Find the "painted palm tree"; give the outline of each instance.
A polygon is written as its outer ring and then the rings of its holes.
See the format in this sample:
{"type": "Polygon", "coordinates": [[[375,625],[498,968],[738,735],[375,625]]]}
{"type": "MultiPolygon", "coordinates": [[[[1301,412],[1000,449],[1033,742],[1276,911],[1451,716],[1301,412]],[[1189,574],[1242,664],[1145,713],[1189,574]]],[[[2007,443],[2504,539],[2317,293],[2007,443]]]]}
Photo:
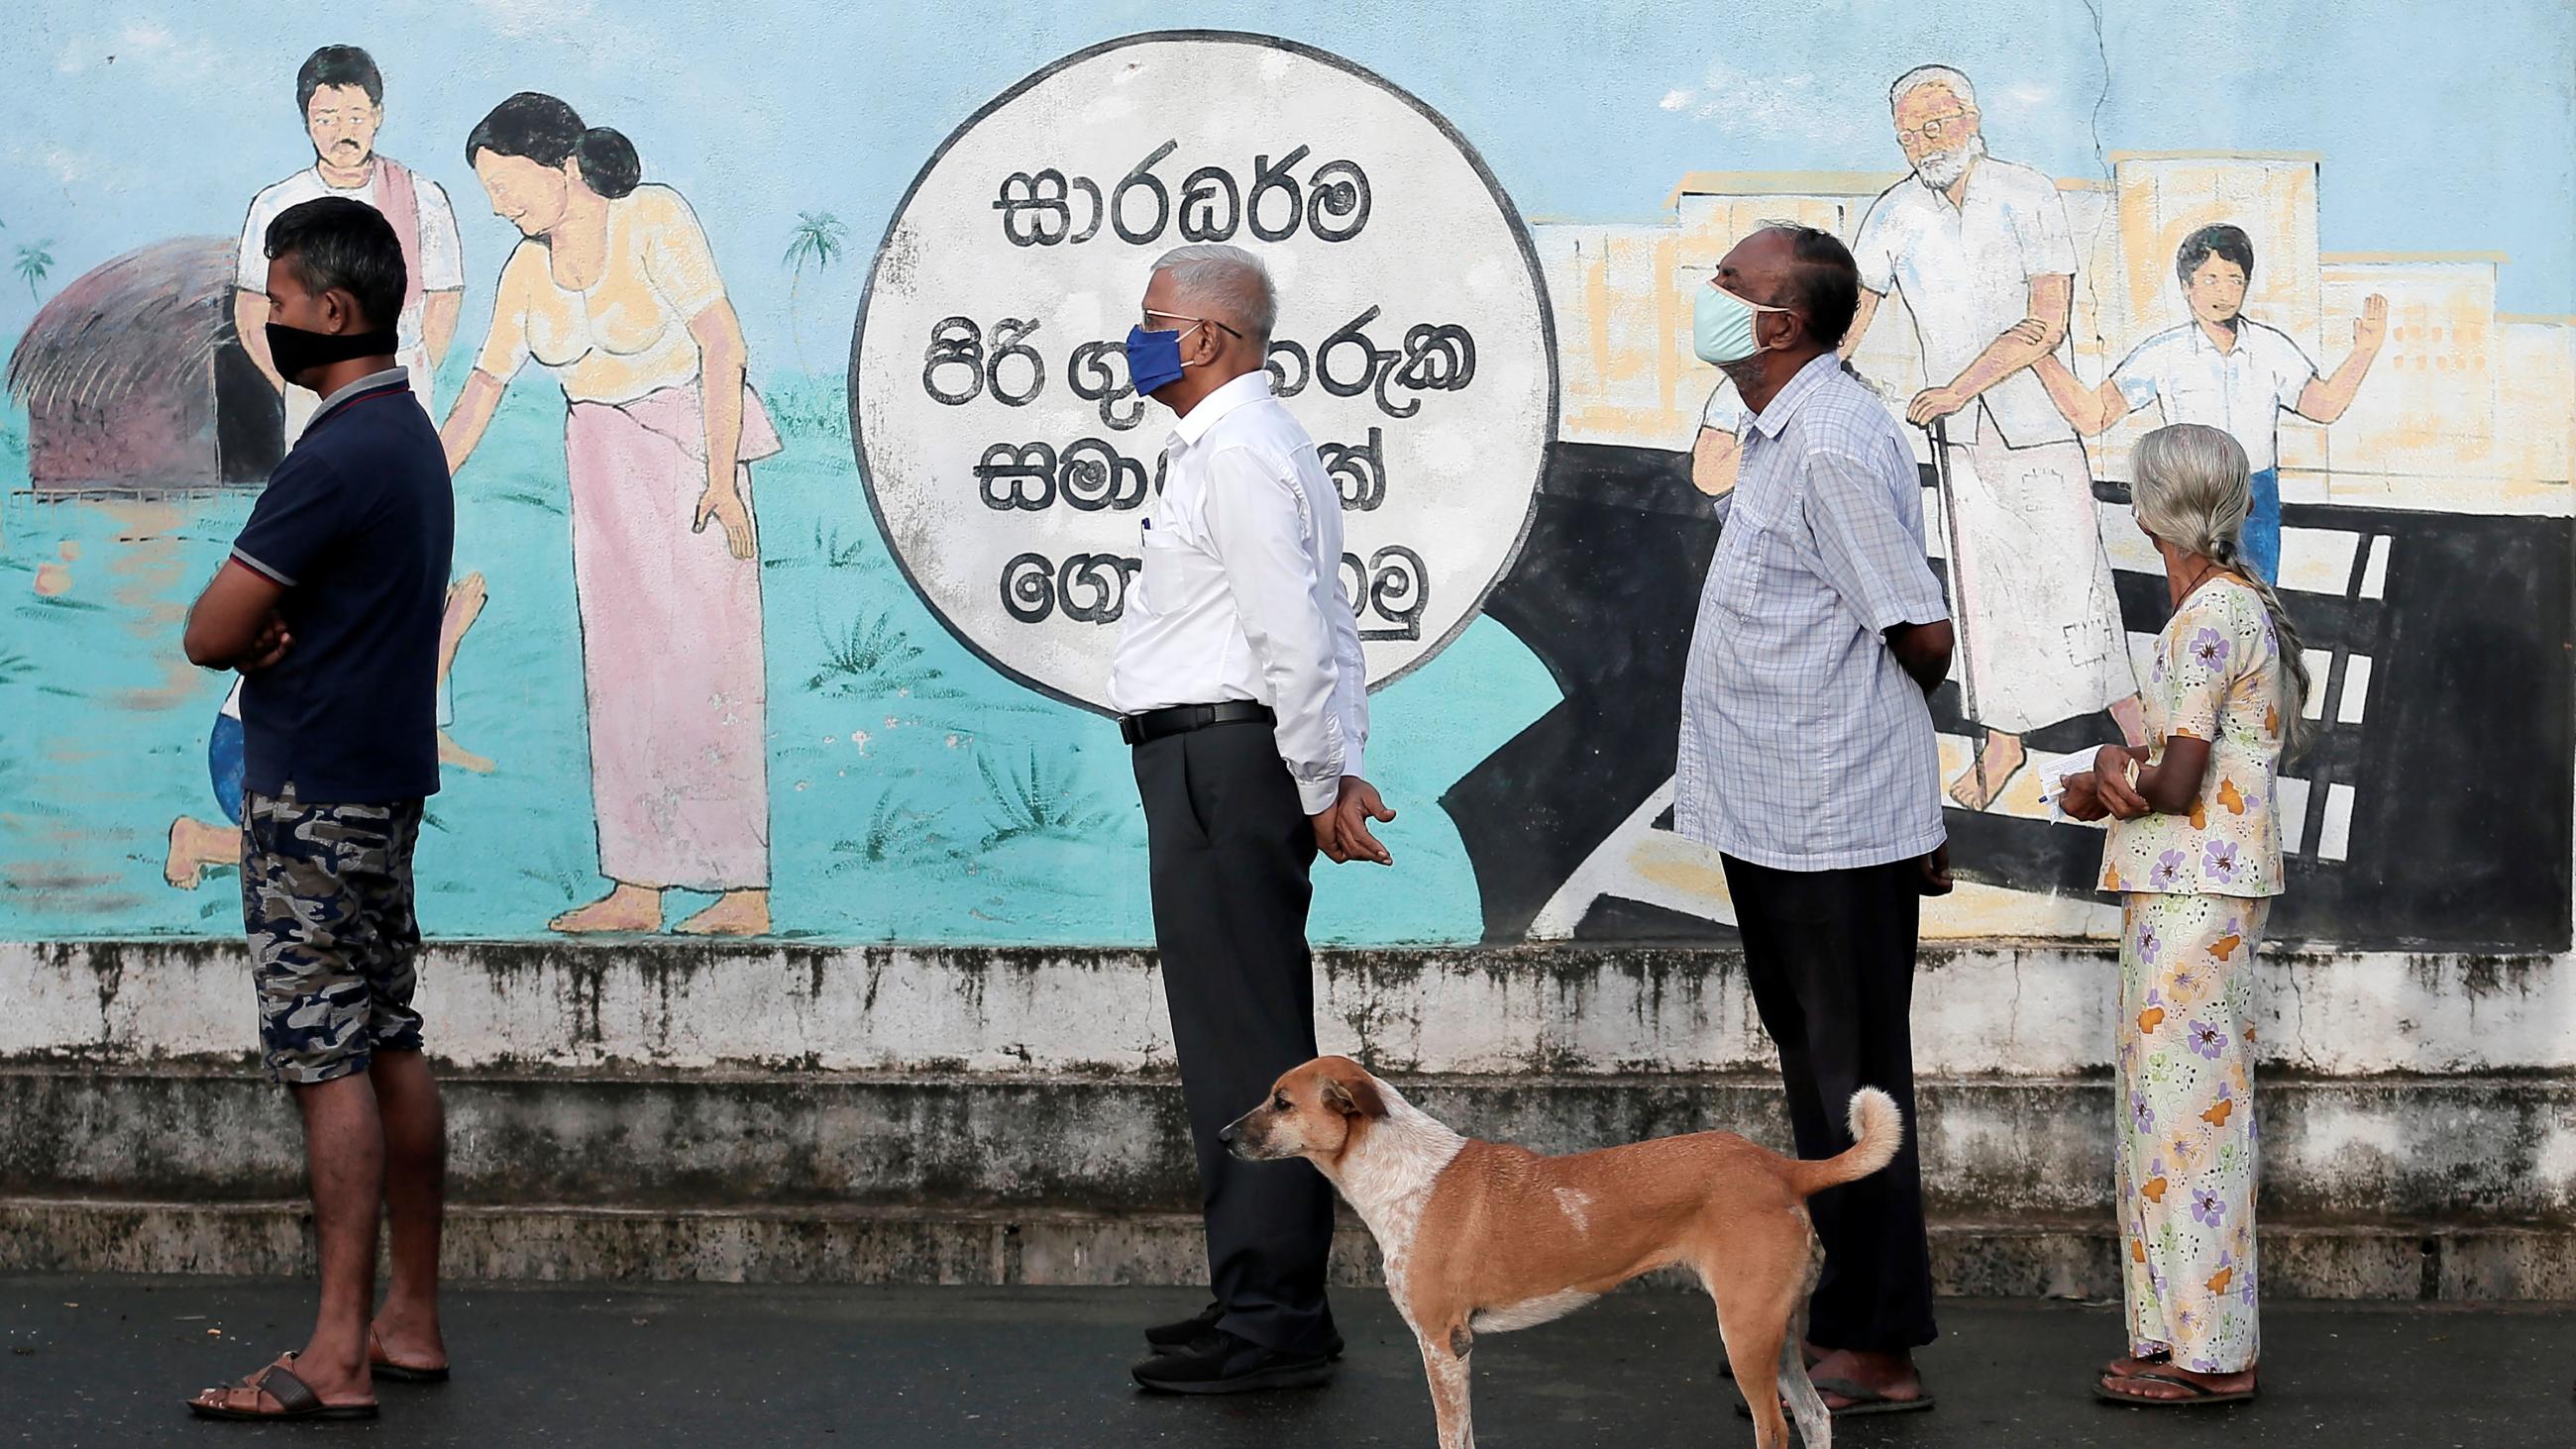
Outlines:
{"type": "Polygon", "coordinates": [[[44,242],[18,245],[13,269],[18,277],[26,282],[31,298],[36,297],[38,285],[48,276],[54,261],[49,251],[50,239],[44,242]]]}
{"type": "Polygon", "coordinates": [[[848,228],[831,212],[800,212],[781,264],[791,267],[791,292],[790,296],[791,336],[801,371],[812,375],[802,353],[798,298],[803,272],[810,266],[819,273],[840,259],[848,228]]]}

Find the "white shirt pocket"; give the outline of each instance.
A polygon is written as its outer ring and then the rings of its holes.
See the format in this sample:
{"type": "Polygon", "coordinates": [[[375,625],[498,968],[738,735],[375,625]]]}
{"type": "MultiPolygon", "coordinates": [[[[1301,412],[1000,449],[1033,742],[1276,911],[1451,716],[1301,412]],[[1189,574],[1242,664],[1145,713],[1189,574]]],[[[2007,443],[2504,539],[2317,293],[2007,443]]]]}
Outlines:
{"type": "Polygon", "coordinates": [[[1148,526],[1140,529],[1140,552],[1139,599],[1157,615],[1181,614],[1198,606],[1218,571],[1214,559],[1173,530],[1148,526]]]}

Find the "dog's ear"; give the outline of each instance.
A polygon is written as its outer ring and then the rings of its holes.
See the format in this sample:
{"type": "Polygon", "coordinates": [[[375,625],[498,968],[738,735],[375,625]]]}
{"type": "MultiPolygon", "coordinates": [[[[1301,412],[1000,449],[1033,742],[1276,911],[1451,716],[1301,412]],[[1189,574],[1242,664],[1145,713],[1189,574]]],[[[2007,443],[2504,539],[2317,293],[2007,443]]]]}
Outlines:
{"type": "Polygon", "coordinates": [[[1347,1078],[1328,1078],[1323,1087],[1322,1098],[1326,1106],[1346,1117],[1355,1116],[1376,1118],[1385,1116],[1386,1108],[1373,1080],[1363,1075],[1347,1078]]]}

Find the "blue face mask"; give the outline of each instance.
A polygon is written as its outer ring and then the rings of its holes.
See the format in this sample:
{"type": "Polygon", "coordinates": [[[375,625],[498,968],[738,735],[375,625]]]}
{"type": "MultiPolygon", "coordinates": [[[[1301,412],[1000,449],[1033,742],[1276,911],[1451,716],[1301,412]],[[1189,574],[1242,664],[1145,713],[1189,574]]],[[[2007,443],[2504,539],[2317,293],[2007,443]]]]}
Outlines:
{"type": "Polygon", "coordinates": [[[1125,352],[1132,385],[1137,394],[1148,396],[1183,377],[1185,369],[1180,357],[1180,342],[1187,332],[1202,324],[1194,323],[1190,330],[1150,331],[1140,324],[1132,327],[1126,341],[1125,352]]]}
{"type": "Polygon", "coordinates": [[[1693,330],[1693,351],[1702,361],[1719,366],[1741,362],[1756,355],[1761,349],[1755,335],[1755,323],[1760,312],[1787,312],[1793,309],[1752,303],[1711,284],[1700,287],[1694,305],[1693,330]]]}

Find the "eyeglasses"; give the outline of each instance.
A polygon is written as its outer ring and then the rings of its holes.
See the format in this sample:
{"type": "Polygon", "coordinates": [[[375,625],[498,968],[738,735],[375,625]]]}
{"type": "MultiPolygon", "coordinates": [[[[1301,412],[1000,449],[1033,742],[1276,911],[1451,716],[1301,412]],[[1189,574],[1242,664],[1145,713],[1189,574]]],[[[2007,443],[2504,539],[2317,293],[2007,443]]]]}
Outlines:
{"type": "Polygon", "coordinates": [[[1955,125],[1974,116],[1974,111],[1962,110],[1925,120],[1918,128],[1898,130],[1897,135],[1901,145],[1911,145],[1920,140],[1937,142],[1955,125]]]}
{"type": "Polygon", "coordinates": [[[1244,334],[1217,319],[1159,311],[1145,307],[1142,311],[1142,320],[1140,324],[1148,330],[1158,330],[1151,327],[1151,318],[1162,317],[1183,321],[1202,323],[1216,327],[1240,339],[1244,334]]]}

